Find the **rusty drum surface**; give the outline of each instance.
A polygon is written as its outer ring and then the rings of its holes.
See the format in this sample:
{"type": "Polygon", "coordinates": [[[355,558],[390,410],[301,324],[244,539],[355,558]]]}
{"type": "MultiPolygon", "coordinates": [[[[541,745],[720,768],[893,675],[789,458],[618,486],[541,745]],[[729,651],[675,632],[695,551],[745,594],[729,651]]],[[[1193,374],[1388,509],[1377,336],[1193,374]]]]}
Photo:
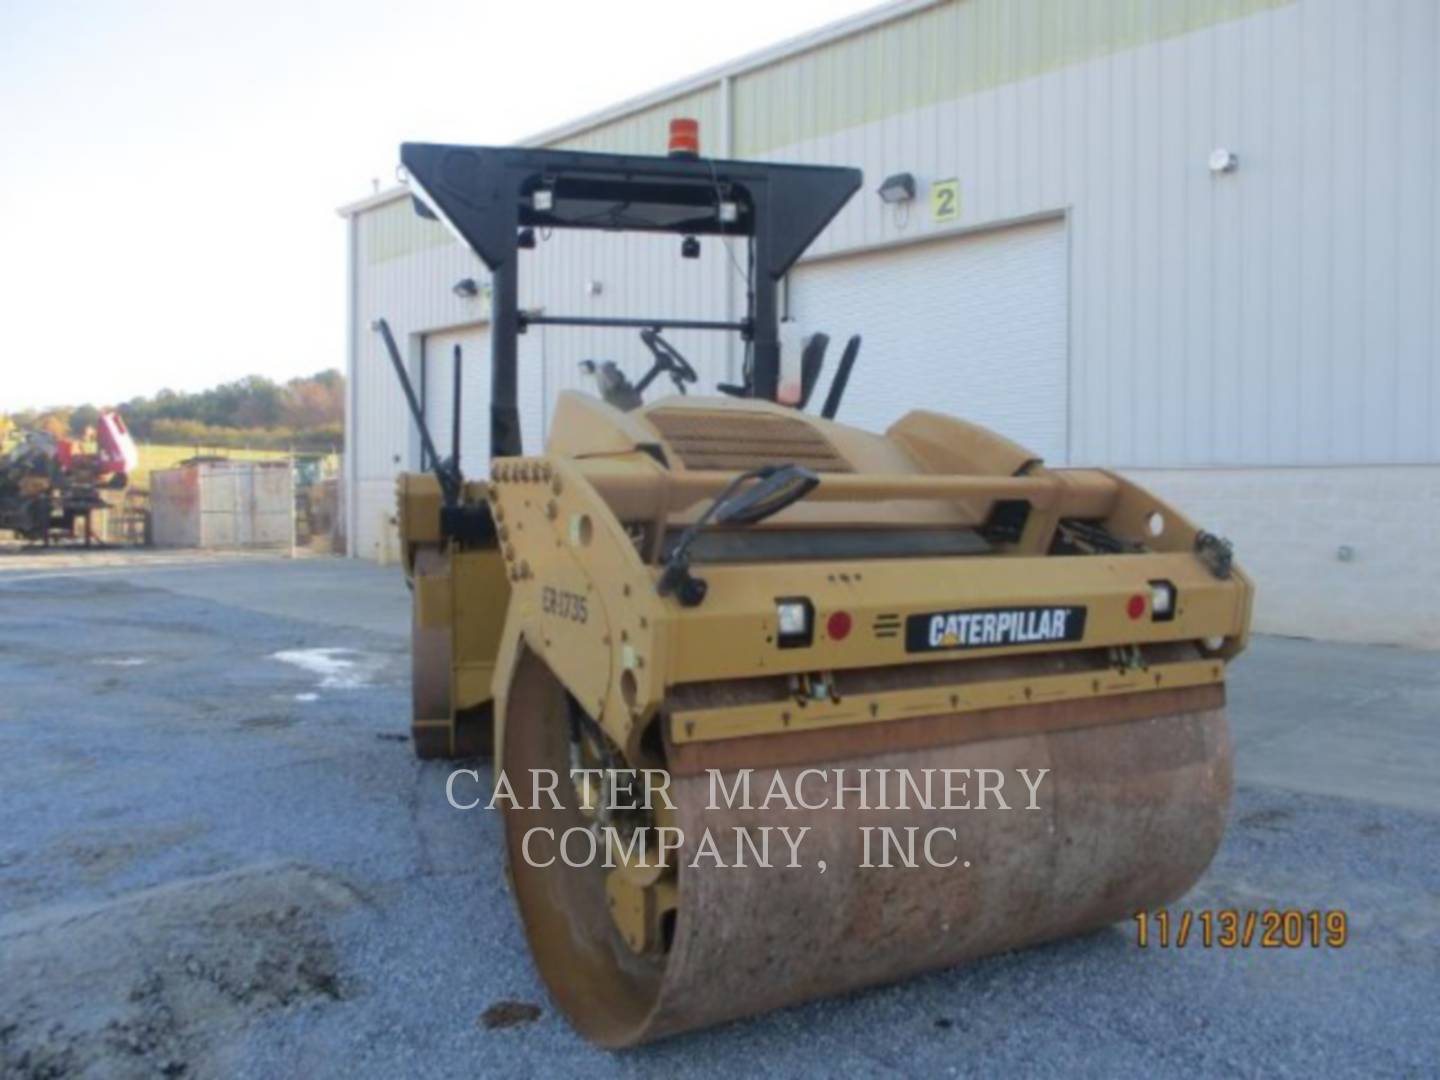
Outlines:
{"type": "MultiPolygon", "coordinates": [[[[531,866],[520,854],[525,832],[538,826],[560,831],[586,822],[574,807],[506,809],[506,830],[517,899],[533,953],[552,995],[581,1032],[601,1045],[624,1046],[1105,926],[1185,894],[1206,869],[1222,838],[1232,787],[1230,743],[1223,705],[1201,692],[1190,707],[1139,719],[833,759],[820,748],[810,763],[751,767],[752,810],[712,801],[712,778],[704,772],[671,777],[676,823],[686,838],[678,856],[678,913],[669,952],[654,958],[634,955],[620,939],[608,912],[603,867],[531,866]],[[903,810],[892,787],[899,771],[982,769],[1004,769],[1006,811],[990,800],[969,810],[944,809],[938,778],[928,810],[912,794],[903,810]],[[809,827],[792,868],[788,846],[775,837],[769,866],[717,867],[707,857],[692,866],[702,834],[709,831],[727,864],[735,863],[734,829],[748,829],[753,839],[763,826],[809,827]],[[864,826],[937,831],[932,853],[935,864],[862,867],[864,826]],[[807,766],[846,770],[846,783],[856,784],[861,769],[892,769],[889,809],[862,809],[852,793],[838,809],[834,785],[824,786],[813,773],[796,789],[807,766]],[[788,791],[830,804],[821,810],[758,807],[777,775],[788,791]],[[1050,770],[1037,788],[1034,808],[1016,770],[1050,770]]],[[[564,691],[524,679],[516,697],[526,721],[508,726],[503,762],[512,779],[535,767],[566,771],[567,736],[555,708],[564,691]]],[[[739,765],[722,773],[733,787],[739,765]]],[[[882,861],[872,832],[872,864],[882,861]]]]}

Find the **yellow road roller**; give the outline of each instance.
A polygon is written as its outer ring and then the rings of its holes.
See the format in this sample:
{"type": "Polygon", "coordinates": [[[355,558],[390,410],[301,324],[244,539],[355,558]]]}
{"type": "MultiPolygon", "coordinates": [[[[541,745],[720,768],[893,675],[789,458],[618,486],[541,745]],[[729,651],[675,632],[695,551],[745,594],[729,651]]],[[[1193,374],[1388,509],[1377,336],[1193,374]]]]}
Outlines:
{"type": "Polygon", "coordinates": [[[399,479],[400,521],[415,604],[415,749],[433,757],[492,752],[513,890],[537,967],[557,1005],[587,1039],[615,1048],[1104,926],[1182,896],[1206,869],[1222,837],[1233,782],[1224,693],[1226,666],[1246,645],[1253,589],[1225,543],[1123,476],[1100,469],[1053,469],[1020,444],[961,419],[916,409],[879,434],[839,420],[860,340],[848,344],[820,408],[809,407],[824,370],[824,336],[811,337],[797,359],[798,393],[783,393],[776,285],[862,182],[855,169],[535,149],[405,144],[401,155],[421,212],[445,221],[492,270],[490,450],[483,479],[464,479],[457,451],[439,456],[387,325],[379,323],[435,470],[399,479]],[[749,275],[742,318],[579,317],[521,307],[517,260],[540,257],[535,233],[564,228],[674,233],[680,258],[709,236],[742,246],[749,275]],[[544,451],[522,452],[516,410],[517,337],[533,325],[632,327],[652,364],[633,384],[613,358],[588,361],[600,394],[560,394],[544,451]],[[674,328],[736,334],[745,346],[739,381],[699,394],[697,372],[663,335],[674,328]]]}

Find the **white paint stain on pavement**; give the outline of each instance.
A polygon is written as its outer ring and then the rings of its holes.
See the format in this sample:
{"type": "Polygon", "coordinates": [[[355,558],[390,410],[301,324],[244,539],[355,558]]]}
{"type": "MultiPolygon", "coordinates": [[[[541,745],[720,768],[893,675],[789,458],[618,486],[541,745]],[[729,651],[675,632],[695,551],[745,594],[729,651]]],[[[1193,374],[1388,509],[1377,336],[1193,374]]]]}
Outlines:
{"type": "Polygon", "coordinates": [[[283,650],[272,654],[272,658],[293,665],[319,677],[319,689],[356,689],[366,687],[386,659],[383,655],[370,654],[347,648],[317,648],[313,649],[283,650]]]}

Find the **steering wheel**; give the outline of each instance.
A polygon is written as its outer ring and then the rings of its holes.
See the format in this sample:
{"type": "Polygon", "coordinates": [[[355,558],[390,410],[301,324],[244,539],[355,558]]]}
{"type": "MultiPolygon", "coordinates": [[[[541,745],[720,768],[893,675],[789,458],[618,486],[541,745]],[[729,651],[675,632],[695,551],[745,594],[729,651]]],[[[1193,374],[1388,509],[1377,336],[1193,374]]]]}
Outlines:
{"type": "Polygon", "coordinates": [[[686,385],[698,382],[698,374],[685,358],[668,342],[662,337],[658,328],[641,330],[640,338],[654,357],[654,365],[635,387],[641,394],[661,372],[667,372],[680,395],[686,394],[686,385]]]}

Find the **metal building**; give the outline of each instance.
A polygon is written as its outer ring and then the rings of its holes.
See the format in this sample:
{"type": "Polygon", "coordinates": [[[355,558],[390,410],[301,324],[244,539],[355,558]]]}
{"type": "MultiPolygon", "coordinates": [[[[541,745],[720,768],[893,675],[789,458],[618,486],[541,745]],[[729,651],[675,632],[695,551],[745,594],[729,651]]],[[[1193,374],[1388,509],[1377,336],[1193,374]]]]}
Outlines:
{"type": "MultiPolygon", "coordinates": [[[[1131,471],[1231,540],[1259,583],[1258,629],[1346,639],[1440,645],[1440,6],[1428,0],[1146,0],[1092,4],[1061,0],[906,0],[845,21],[535,137],[533,145],[661,153],[669,118],[698,117],[704,154],[858,165],[867,185],[792,272],[783,297],[791,342],[817,330],[865,339],[842,419],[881,428],[913,405],[958,412],[1034,447],[1051,461],[1131,471]],[[878,194],[887,177],[900,202],[878,194]]],[[[347,206],[350,275],[347,500],[352,554],[374,558],[386,549],[395,470],[418,464],[418,445],[371,321],[383,315],[397,328],[434,416],[449,416],[451,347],[464,346],[465,453],[474,472],[487,450],[486,271],[438,225],[415,216],[403,186],[347,206]]],[[[743,250],[707,240],[699,260],[678,260],[669,239],[554,235],[526,256],[521,303],[560,312],[608,315],[653,311],[736,318],[744,302],[743,250]]],[[[521,396],[526,447],[542,444],[550,402],[561,388],[590,389],[576,368],[583,357],[614,358],[634,374],[645,356],[632,334],[542,327],[523,338],[521,396]]],[[[735,378],[741,357],[726,339],[675,334],[706,383],[735,378]]]]}

